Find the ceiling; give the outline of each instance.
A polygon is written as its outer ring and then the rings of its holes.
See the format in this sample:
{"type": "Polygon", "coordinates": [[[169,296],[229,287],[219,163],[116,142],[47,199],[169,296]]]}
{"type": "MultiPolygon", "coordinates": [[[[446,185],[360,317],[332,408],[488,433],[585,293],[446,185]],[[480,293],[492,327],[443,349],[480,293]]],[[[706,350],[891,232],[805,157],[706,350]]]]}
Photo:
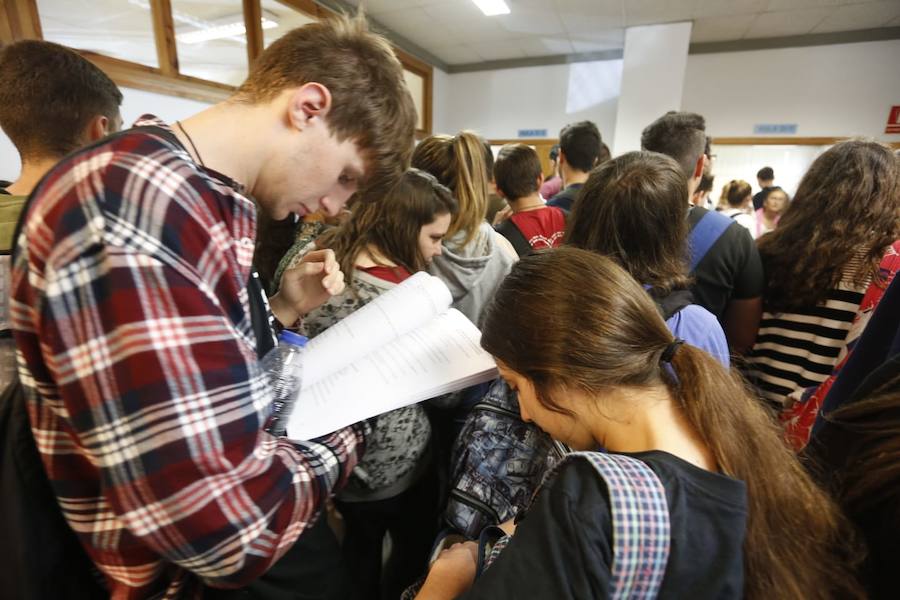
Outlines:
{"type": "MultiPolygon", "coordinates": [[[[900,0],[506,0],[511,14],[485,17],[471,0],[316,0],[326,5],[353,6],[365,5],[368,15],[391,33],[419,47],[419,54],[445,68],[465,65],[474,69],[481,63],[621,51],[627,26],[693,20],[692,43],[721,42],[900,27],[900,0]]],[[[45,39],[157,67],[149,0],[37,0],[45,39]]],[[[182,73],[228,84],[240,84],[247,72],[245,39],[241,36],[192,44],[176,41],[182,73]]],[[[242,0],[171,0],[177,33],[242,20],[242,0]]],[[[265,46],[288,30],[312,19],[277,0],[261,0],[263,15],[278,23],[277,28],[264,30],[265,46]]]]}
{"type": "Polygon", "coordinates": [[[469,0],[344,0],[349,5],[365,4],[368,15],[389,30],[417,45],[449,65],[617,50],[623,49],[625,27],[681,21],[693,21],[692,43],[717,42],[852,31],[856,30],[900,26],[900,0],[530,0],[506,0],[511,14],[487,17],[469,0]]]}

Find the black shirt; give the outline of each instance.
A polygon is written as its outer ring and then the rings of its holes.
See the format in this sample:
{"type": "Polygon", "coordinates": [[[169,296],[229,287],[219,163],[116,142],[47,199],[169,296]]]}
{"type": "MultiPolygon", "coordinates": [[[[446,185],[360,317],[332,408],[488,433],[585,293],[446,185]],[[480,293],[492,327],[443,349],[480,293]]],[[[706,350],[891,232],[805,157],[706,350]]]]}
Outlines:
{"type": "Polygon", "coordinates": [[[580,190],[583,186],[583,183],[575,183],[568,186],[550,199],[547,203],[548,206],[554,206],[563,209],[564,211],[571,212],[573,204],[580,190]]]}
{"type": "MultiPolygon", "coordinates": [[[[471,599],[525,598],[534,599],[574,599],[607,598],[611,596],[612,530],[608,493],[601,477],[586,461],[571,461],[564,466],[556,477],[542,488],[537,499],[524,519],[520,520],[515,535],[501,555],[462,598],[471,599]]],[[[743,546],[747,517],[746,487],[743,482],[698,468],[666,452],[650,451],[630,455],[647,463],[659,477],[665,488],[670,515],[671,549],[659,597],[698,600],[710,598],[740,598],[743,594],[743,546]]]]}
{"type": "MultiPolygon", "coordinates": [[[[711,312],[721,321],[730,300],[755,298],[762,295],[765,283],[762,263],[754,241],[746,228],[735,222],[728,227],[706,254],[691,274],[695,278],[691,290],[697,303],[711,312]]],[[[701,207],[693,207],[690,212],[689,221],[692,230],[708,210],[701,207]]]]}

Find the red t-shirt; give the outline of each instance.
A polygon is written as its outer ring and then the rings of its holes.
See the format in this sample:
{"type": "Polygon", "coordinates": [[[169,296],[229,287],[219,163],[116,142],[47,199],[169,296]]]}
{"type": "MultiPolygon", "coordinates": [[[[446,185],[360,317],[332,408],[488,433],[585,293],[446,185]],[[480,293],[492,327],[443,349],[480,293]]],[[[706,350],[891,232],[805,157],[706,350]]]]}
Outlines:
{"type": "Polygon", "coordinates": [[[561,244],[566,227],[565,216],[562,210],[556,207],[546,206],[543,208],[515,213],[510,218],[515,225],[521,232],[532,248],[537,249],[555,248],[561,244]]]}
{"type": "Polygon", "coordinates": [[[392,267],[384,266],[372,266],[374,267],[363,268],[359,269],[373,276],[392,283],[398,284],[411,276],[411,273],[405,268],[401,266],[392,267]]]}

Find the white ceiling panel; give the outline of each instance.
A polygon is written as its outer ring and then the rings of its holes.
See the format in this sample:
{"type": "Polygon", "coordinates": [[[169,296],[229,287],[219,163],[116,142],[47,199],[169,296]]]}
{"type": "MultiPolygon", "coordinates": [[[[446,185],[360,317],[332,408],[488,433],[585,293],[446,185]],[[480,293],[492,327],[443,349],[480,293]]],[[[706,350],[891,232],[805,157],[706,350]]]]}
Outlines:
{"type": "Polygon", "coordinates": [[[574,48],[576,53],[584,53],[601,51],[622,49],[624,46],[625,29],[610,29],[612,30],[599,31],[590,36],[584,36],[576,35],[570,36],[574,48]]]}
{"type": "Polygon", "coordinates": [[[348,0],[348,4],[356,6],[362,4],[365,8],[366,12],[376,18],[379,13],[388,12],[421,6],[430,2],[427,0],[363,0],[361,3],[360,0],[348,0]]]}
{"type": "Polygon", "coordinates": [[[439,58],[450,64],[459,64],[476,63],[482,60],[479,54],[468,44],[455,44],[457,45],[433,47],[431,51],[439,58]]]}
{"type": "MultiPolygon", "coordinates": [[[[767,10],[771,12],[791,10],[832,6],[836,6],[850,3],[846,0],[769,0],[767,10]]],[[[858,0],[862,2],[867,2],[872,0],[858,0]]]]}
{"type": "Polygon", "coordinates": [[[499,15],[494,18],[499,25],[508,31],[523,35],[553,35],[565,32],[563,24],[557,12],[553,10],[552,5],[548,4],[542,8],[516,7],[515,11],[505,15],[499,15]]]}
{"type": "Polygon", "coordinates": [[[833,12],[835,8],[817,8],[767,13],[760,14],[751,26],[744,38],[758,38],[800,35],[808,34],[820,23],[833,12]]]}
{"type": "MultiPolygon", "coordinates": [[[[694,10],[693,16],[698,19],[727,16],[735,16],[761,13],[771,9],[771,4],[772,0],[697,0],[694,10]]],[[[792,2],[795,0],[786,0],[792,2]]]]}
{"type": "Polygon", "coordinates": [[[698,0],[626,0],[625,7],[626,25],[631,26],[691,20],[698,0]]]}
{"type": "Polygon", "coordinates": [[[896,0],[872,2],[863,4],[847,5],[837,7],[834,12],[815,27],[813,33],[842,31],[871,28],[882,27],[900,15],[900,1],[896,0]]]}
{"type": "Polygon", "coordinates": [[[756,15],[750,14],[748,15],[740,15],[699,18],[694,21],[691,36],[691,42],[711,42],[730,41],[743,38],[756,19],[756,15]]]}
{"type": "Polygon", "coordinates": [[[392,20],[390,25],[383,23],[386,27],[411,41],[424,47],[432,45],[448,45],[460,42],[455,32],[446,27],[437,20],[427,14],[420,8],[412,8],[402,11],[403,14],[392,20]]]}
{"type": "Polygon", "coordinates": [[[612,14],[592,15],[586,15],[571,13],[562,13],[561,17],[567,32],[571,34],[590,34],[597,31],[607,30],[613,28],[620,28],[624,27],[624,16],[612,14]]]}

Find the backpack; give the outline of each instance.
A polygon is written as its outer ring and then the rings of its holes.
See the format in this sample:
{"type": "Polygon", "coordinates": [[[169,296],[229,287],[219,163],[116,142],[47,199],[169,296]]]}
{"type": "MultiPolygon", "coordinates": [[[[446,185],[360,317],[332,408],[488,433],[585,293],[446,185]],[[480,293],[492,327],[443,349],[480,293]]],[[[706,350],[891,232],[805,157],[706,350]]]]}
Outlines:
{"type": "Polygon", "coordinates": [[[477,539],[482,530],[510,519],[527,506],[550,463],[553,446],[550,437],[535,425],[522,421],[519,412],[517,396],[501,378],[493,383],[481,401],[472,408],[462,429],[456,439],[451,456],[450,485],[451,489],[444,518],[451,527],[471,539],[477,539]]]}
{"type": "MultiPolygon", "coordinates": [[[[530,244],[522,232],[515,224],[512,220],[508,218],[496,226],[495,230],[506,238],[511,244],[520,258],[536,252],[530,244]]],[[[570,212],[560,207],[556,207],[562,212],[567,222],[570,212]]]]}
{"type": "Polygon", "coordinates": [[[689,272],[693,272],[718,240],[735,221],[715,211],[700,212],[696,207],[691,209],[688,216],[691,227],[689,235],[689,249],[690,261],[689,272]]]}
{"type": "MultiPolygon", "coordinates": [[[[611,598],[615,600],[638,599],[653,599],[657,597],[665,574],[671,545],[671,527],[665,489],[655,472],[642,461],[628,456],[598,452],[575,452],[569,454],[545,475],[544,482],[553,478],[564,463],[573,460],[586,460],[604,481],[609,495],[612,530],[611,598]]],[[[482,574],[499,556],[512,538],[505,536],[486,542],[484,535],[479,541],[478,575],[482,574]]]]}
{"type": "MultiPolygon", "coordinates": [[[[628,456],[598,452],[574,452],[568,454],[544,475],[541,486],[553,478],[564,463],[573,460],[586,460],[605,482],[609,497],[609,505],[613,535],[611,539],[612,553],[610,597],[616,600],[642,599],[649,600],[658,597],[665,574],[671,547],[671,525],[665,489],[655,472],[646,463],[628,456]]],[[[489,569],[512,540],[499,527],[486,527],[477,538],[476,579],[489,569]]],[[[414,600],[424,583],[425,576],[404,592],[400,600],[414,600]]],[[[433,552],[433,558],[437,558],[437,552],[433,552]]]]}

